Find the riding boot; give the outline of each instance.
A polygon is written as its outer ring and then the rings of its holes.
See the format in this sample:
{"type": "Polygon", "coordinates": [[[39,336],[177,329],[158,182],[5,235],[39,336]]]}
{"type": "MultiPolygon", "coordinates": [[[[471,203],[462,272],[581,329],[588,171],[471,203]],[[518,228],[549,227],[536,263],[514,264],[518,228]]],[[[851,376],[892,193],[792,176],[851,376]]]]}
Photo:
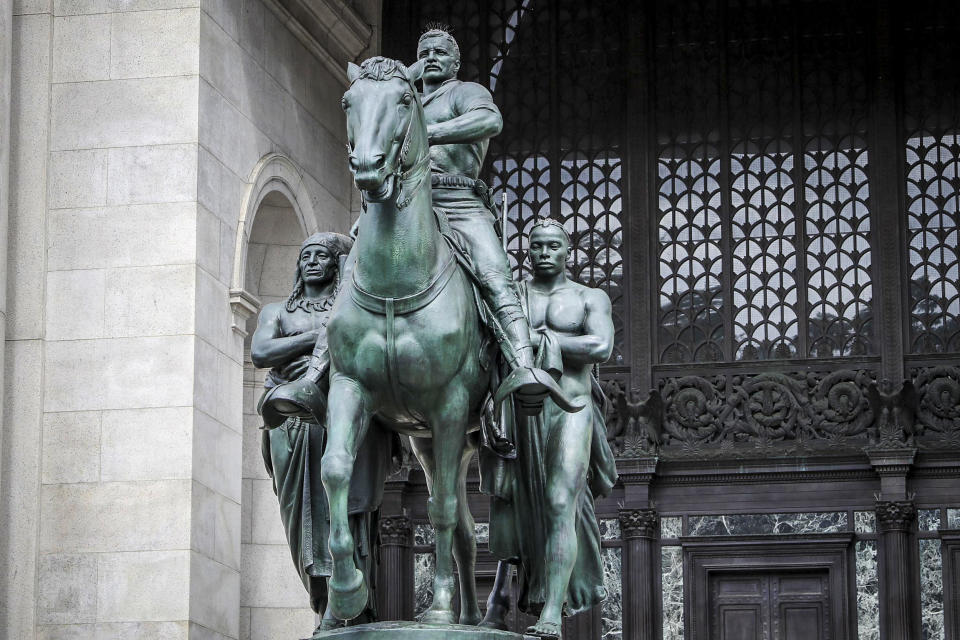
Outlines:
{"type": "Polygon", "coordinates": [[[497,316],[513,354],[513,358],[508,354],[512,371],[502,382],[495,395],[494,402],[500,404],[509,394],[513,394],[517,410],[524,415],[538,415],[542,409],[544,399],[549,395],[560,408],[571,413],[579,411],[585,405],[572,402],[561,388],[555,378],[541,368],[536,366],[534,348],[527,319],[520,310],[504,306],[497,310],[497,316]]]}

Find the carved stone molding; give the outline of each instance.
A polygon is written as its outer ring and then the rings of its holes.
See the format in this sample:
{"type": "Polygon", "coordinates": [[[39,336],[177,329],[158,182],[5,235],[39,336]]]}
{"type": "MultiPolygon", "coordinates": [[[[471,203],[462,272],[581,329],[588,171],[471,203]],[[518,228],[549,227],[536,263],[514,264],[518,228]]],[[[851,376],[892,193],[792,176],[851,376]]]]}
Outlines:
{"type": "Polygon", "coordinates": [[[878,528],[879,532],[894,531],[909,531],[917,515],[917,510],[913,502],[909,501],[878,501],[876,504],[876,509],[878,528]]]}
{"type": "Polygon", "coordinates": [[[835,449],[837,445],[846,444],[854,450],[865,445],[873,416],[868,391],[876,374],[868,369],[842,369],[834,371],[765,372],[753,374],[739,372],[706,376],[689,375],[662,380],[664,457],[682,457],[703,455],[709,452],[724,457],[734,454],[734,448],[749,444],[754,448],[787,453],[819,447],[835,449]]]}
{"type": "Polygon", "coordinates": [[[232,330],[242,337],[247,337],[246,325],[246,321],[257,313],[261,306],[260,300],[245,290],[243,289],[231,289],[229,292],[229,303],[233,317],[232,318],[232,330]]]}
{"type": "Polygon", "coordinates": [[[922,435],[949,447],[960,447],[960,367],[948,366],[933,366],[913,370],[914,384],[917,391],[917,421],[922,435]]]}
{"type": "Polygon", "coordinates": [[[380,539],[382,544],[387,545],[393,545],[410,546],[412,539],[412,533],[413,529],[411,521],[406,515],[395,515],[381,517],[379,524],[380,539]]]}
{"type": "Polygon", "coordinates": [[[622,535],[624,540],[635,538],[643,538],[656,539],[659,527],[659,516],[656,510],[651,508],[643,508],[639,509],[621,509],[618,514],[622,535]]]}
{"type": "Polygon", "coordinates": [[[894,449],[867,449],[866,452],[872,465],[877,473],[882,476],[897,475],[904,475],[908,473],[914,461],[917,449],[913,448],[898,448],[894,449]]]}

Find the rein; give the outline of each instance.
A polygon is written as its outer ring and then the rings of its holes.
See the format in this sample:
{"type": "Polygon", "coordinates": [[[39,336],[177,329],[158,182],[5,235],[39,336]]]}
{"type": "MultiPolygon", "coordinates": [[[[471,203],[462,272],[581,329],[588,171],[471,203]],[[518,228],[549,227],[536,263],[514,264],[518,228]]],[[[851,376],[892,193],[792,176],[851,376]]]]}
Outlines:
{"type": "Polygon", "coordinates": [[[401,210],[407,206],[424,183],[426,172],[421,170],[429,163],[429,153],[424,153],[423,157],[405,171],[401,170],[406,160],[410,145],[410,132],[414,118],[411,113],[405,132],[395,171],[391,175],[397,177],[397,208],[401,210]],[[404,189],[405,183],[412,175],[415,181],[412,188],[404,189]]]}

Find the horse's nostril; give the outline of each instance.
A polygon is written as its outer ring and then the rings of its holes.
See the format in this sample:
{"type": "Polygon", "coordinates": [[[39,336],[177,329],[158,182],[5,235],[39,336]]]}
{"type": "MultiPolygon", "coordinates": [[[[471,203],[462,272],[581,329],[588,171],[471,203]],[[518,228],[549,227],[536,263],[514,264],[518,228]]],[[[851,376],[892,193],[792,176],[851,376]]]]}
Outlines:
{"type": "Polygon", "coordinates": [[[348,161],[350,167],[353,171],[357,171],[359,167],[358,162],[355,156],[351,155],[350,154],[348,161]]]}
{"type": "Polygon", "coordinates": [[[385,163],[385,158],[384,154],[378,154],[375,159],[375,167],[379,169],[383,167],[385,163]]]}

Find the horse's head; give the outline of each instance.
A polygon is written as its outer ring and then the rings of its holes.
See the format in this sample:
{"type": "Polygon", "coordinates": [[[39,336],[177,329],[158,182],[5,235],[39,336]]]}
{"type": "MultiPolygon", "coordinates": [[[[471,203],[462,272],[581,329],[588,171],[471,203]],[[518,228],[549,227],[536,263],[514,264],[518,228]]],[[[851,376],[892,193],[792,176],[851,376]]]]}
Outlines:
{"type": "Polygon", "coordinates": [[[360,67],[350,62],[348,66],[348,76],[351,83],[341,102],[346,114],[349,157],[349,165],[357,186],[368,202],[382,202],[392,198],[397,187],[396,182],[402,172],[417,161],[426,150],[426,136],[422,107],[413,84],[422,72],[423,66],[420,62],[408,68],[398,61],[381,57],[367,59],[360,67]]]}

